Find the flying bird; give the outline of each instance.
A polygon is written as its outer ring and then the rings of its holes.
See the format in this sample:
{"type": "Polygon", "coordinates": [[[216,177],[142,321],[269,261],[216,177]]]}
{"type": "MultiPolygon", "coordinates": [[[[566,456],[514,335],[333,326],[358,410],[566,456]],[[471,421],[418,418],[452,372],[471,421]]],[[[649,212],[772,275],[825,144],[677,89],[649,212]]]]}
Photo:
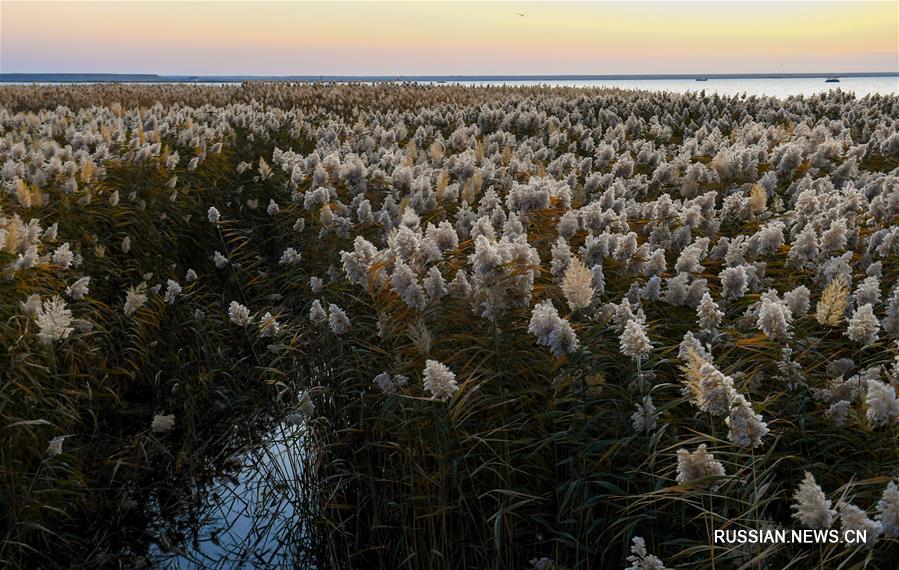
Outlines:
{"type": "Polygon", "coordinates": [[[525,14],[523,13],[517,13],[515,14],[521,17],[525,17],[525,14]]]}

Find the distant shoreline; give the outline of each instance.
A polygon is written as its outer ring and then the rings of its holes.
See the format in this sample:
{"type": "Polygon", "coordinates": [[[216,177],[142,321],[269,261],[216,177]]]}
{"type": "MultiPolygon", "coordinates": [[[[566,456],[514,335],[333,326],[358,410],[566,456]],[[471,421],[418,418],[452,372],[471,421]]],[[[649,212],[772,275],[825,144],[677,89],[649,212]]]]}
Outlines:
{"type": "Polygon", "coordinates": [[[233,83],[247,81],[324,82],[435,82],[562,81],[623,80],[638,80],[753,79],[822,78],[899,77],[899,72],[834,72],[830,73],[757,73],[735,74],[620,74],[598,75],[401,75],[392,76],[380,75],[365,76],[361,75],[343,76],[319,75],[268,76],[246,75],[168,75],[146,74],[81,73],[0,73],[0,83],[216,83],[233,83]]]}

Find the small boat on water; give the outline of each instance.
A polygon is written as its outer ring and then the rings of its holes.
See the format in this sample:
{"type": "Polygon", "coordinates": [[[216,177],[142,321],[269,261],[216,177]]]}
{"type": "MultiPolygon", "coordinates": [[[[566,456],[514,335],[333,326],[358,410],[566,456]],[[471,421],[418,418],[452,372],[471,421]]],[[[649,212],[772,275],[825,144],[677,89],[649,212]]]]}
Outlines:
{"type": "Polygon", "coordinates": [[[708,81],[708,78],[696,78],[695,81],[699,81],[703,82],[708,81]]]}
{"type": "Polygon", "coordinates": [[[840,82],[839,78],[833,77],[829,77],[831,78],[827,78],[825,82],[828,83],[838,83],[840,82]]]}

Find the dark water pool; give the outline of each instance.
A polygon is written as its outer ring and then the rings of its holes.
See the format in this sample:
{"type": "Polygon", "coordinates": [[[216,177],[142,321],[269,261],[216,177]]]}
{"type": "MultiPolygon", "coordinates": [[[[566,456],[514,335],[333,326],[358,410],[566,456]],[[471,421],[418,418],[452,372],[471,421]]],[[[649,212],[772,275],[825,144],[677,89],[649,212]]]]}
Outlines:
{"type": "Polygon", "coordinates": [[[307,531],[314,501],[311,479],[305,475],[304,462],[307,458],[308,434],[303,425],[284,420],[251,445],[228,458],[229,469],[199,490],[186,507],[177,534],[163,533],[155,539],[146,563],[155,568],[315,568],[307,531]]]}

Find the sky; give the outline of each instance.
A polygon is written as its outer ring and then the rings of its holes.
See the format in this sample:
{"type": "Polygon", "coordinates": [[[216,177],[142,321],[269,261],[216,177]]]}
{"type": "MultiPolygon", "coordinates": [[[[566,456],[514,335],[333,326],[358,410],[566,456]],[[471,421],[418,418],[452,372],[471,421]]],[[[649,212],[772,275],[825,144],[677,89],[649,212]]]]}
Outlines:
{"type": "Polygon", "coordinates": [[[723,73],[899,71],[899,2],[828,1],[606,2],[289,2],[176,1],[58,2],[0,0],[0,73],[151,73],[173,75],[474,75],[723,73]]]}

